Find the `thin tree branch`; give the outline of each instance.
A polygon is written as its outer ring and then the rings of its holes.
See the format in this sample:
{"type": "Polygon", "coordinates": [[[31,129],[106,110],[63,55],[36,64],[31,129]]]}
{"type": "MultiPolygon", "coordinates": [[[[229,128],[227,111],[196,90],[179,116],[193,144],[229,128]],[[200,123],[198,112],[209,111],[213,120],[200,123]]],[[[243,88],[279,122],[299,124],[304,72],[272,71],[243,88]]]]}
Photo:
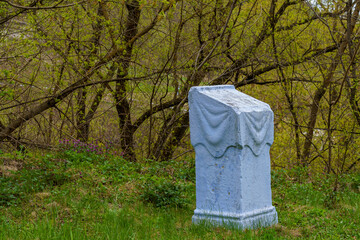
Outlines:
{"type": "MultiPolygon", "coordinates": [[[[52,9],[65,8],[73,6],[85,2],[83,1],[74,3],[65,5],[58,5],[64,1],[65,0],[62,0],[56,4],[52,5],[54,6],[42,7],[24,6],[16,4],[12,2],[5,0],[0,0],[0,2],[4,2],[13,7],[18,8],[24,10],[48,10],[52,9]]],[[[40,1],[35,1],[35,3],[39,2],[40,1]]]]}

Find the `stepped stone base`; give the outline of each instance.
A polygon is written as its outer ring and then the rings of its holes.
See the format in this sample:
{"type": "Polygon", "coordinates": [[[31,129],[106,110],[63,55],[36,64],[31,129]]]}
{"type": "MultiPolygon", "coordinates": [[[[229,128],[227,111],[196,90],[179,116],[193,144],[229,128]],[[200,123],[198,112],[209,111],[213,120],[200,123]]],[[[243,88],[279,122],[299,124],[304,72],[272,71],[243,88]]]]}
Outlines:
{"type": "Polygon", "coordinates": [[[212,211],[205,211],[196,209],[192,218],[192,222],[196,224],[204,222],[219,226],[228,226],[235,227],[241,229],[254,229],[262,227],[266,227],[271,226],[278,223],[278,218],[277,213],[274,206],[244,213],[238,214],[222,212],[212,211]]]}

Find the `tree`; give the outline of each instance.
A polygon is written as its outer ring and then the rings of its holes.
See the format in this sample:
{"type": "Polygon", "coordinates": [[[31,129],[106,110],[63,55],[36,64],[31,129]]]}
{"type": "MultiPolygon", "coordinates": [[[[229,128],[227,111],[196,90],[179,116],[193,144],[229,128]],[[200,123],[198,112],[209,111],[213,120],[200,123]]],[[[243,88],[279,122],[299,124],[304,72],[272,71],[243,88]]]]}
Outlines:
{"type": "MultiPolygon", "coordinates": [[[[64,135],[86,141],[93,139],[105,141],[104,134],[120,148],[127,160],[135,161],[144,157],[164,161],[173,158],[175,154],[188,151],[188,116],[187,95],[190,87],[200,85],[234,84],[237,88],[270,103],[276,110],[277,140],[272,153],[281,155],[286,143],[286,159],[299,166],[334,169],[335,158],[334,153],[340,153],[340,132],[356,132],[359,126],[359,108],[357,104],[357,33],[358,1],[336,2],[330,8],[325,4],[317,7],[304,0],[240,1],[235,0],[199,1],[145,1],[129,0],[122,3],[103,1],[95,2],[61,3],[65,8],[55,8],[47,9],[39,2],[33,6],[39,9],[16,9],[24,15],[10,15],[26,23],[27,37],[16,39],[6,36],[0,47],[6,60],[1,67],[6,84],[1,86],[4,100],[0,106],[1,118],[0,140],[12,139],[14,134],[21,138],[51,144],[64,135]],[[344,126],[335,131],[333,127],[351,114],[352,128],[344,126]],[[30,87],[21,89],[23,83],[30,87]],[[20,44],[26,47],[16,48],[20,44]]],[[[350,158],[342,169],[354,168],[359,158],[350,158]]],[[[356,135],[352,135],[347,150],[357,142],[356,135]]],[[[280,160],[276,165],[285,166],[280,160]]]]}

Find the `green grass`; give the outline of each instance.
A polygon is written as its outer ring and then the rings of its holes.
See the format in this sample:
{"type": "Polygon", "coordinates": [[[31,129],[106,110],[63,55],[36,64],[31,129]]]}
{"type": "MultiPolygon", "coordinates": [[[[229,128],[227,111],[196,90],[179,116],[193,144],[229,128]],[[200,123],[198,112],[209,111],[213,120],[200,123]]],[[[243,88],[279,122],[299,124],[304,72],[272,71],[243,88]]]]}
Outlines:
{"type": "Polygon", "coordinates": [[[194,161],[190,159],[160,163],[147,160],[137,163],[130,163],[117,156],[64,151],[40,156],[2,156],[0,163],[1,168],[0,183],[0,239],[297,239],[360,239],[360,213],[359,174],[345,175],[341,177],[338,194],[330,207],[328,198],[334,180],[333,176],[324,176],[304,177],[300,183],[292,178],[291,171],[273,171],[272,178],[273,203],[279,213],[279,224],[272,227],[255,230],[240,231],[233,228],[215,227],[203,225],[192,225],[191,220],[195,206],[195,184],[194,161]]]}

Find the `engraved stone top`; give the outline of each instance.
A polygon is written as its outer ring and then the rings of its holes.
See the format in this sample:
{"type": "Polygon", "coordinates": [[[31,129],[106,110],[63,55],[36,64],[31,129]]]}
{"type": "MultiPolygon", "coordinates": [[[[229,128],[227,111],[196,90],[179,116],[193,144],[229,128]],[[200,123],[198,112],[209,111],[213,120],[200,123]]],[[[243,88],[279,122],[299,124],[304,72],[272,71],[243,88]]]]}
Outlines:
{"type": "Polygon", "coordinates": [[[261,154],[262,149],[266,144],[271,145],[273,142],[273,113],[269,105],[236,90],[234,86],[228,85],[218,85],[220,86],[192,87],[189,92],[190,118],[190,133],[192,145],[196,148],[198,145],[202,145],[215,157],[221,157],[229,147],[238,147],[240,148],[249,147],[255,155],[261,154]]]}

